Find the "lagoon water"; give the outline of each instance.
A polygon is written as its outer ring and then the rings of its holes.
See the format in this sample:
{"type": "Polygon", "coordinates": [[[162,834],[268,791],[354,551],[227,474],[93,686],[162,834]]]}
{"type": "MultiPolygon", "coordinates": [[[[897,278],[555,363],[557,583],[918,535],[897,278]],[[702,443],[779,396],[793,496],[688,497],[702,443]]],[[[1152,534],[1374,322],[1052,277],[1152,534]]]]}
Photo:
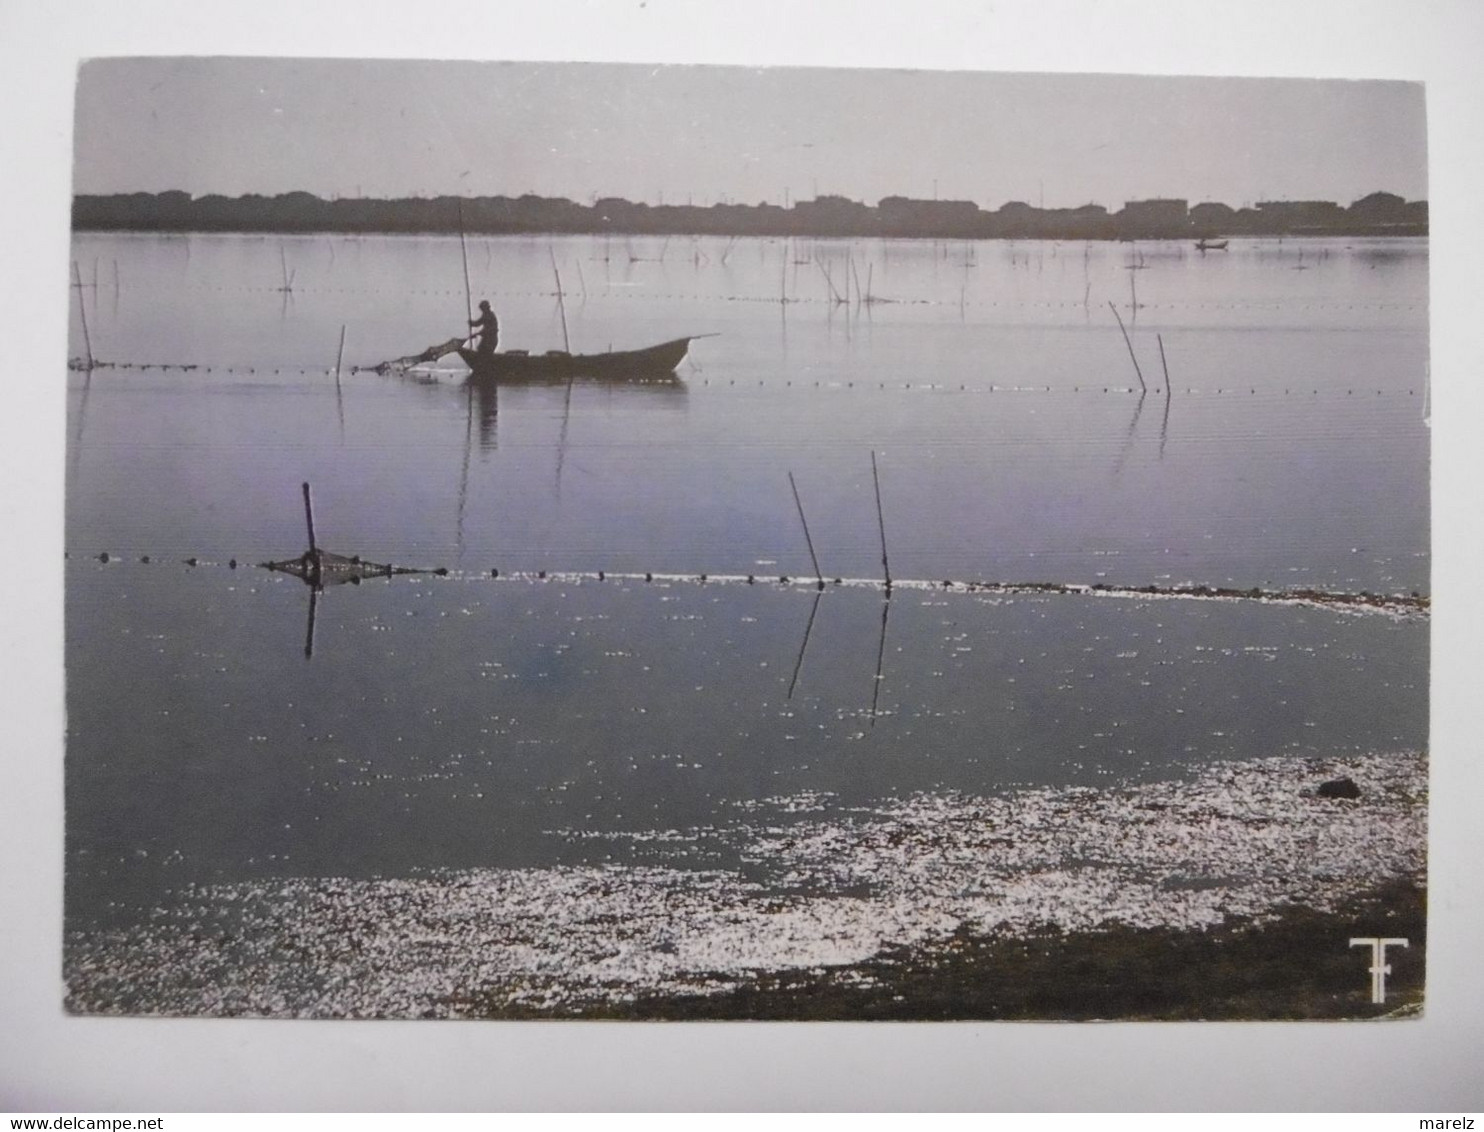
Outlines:
{"type": "Polygon", "coordinates": [[[469,239],[469,285],[500,314],[503,347],[601,352],[702,333],[673,381],[468,387],[456,360],[409,374],[367,369],[457,334],[466,314],[464,254],[457,237],[78,236],[71,353],[113,364],[69,374],[67,561],[67,919],[72,939],[133,921],[194,885],[425,876],[436,870],[667,867],[748,872],[748,854],[728,839],[691,836],[764,808],[774,823],[802,810],[839,818],[886,800],[1180,779],[1215,763],[1298,755],[1330,760],[1426,748],[1427,622],[1262,602],[984,593],[910,585],[941,580],[1428,593],[1427,242],[1402,240],[1244,241],[1204,255],[1190,245],[558,238],[469,239]],[[307,544],[299,484],[312,483],[319,545],[344,554],[448,572],[337,586],[321,594],[254,564],[298,555],[307,544]],[[787,474],[792,472],[824,576],[881,579],[873,452],[894,588],[798,585],[814,572],[787,474]]]}

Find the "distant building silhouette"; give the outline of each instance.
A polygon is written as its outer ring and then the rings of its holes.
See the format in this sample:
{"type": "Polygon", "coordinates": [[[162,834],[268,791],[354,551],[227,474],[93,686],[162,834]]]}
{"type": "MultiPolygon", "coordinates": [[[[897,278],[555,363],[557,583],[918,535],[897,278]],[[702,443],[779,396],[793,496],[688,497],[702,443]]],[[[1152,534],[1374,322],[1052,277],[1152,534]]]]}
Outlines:
{"type": "Polygon", "coordinates": [[[792,211],[795,231],[799,234],[842,236],[877,234],[874,211],[864,204],[839,195],[827,195],[810,200],[797,202],[792,211]]]}
{"type": "Polygon", "coordinates": [[[1359,199],[1350,206],[1349,215],[1358,224],[1374,230],[1383,230],[1389,228],[1409,228],[1419,226],[1426,227],[1428,223],[1428,206],[1426,201],[1408,202],[1393,193],[1375,192],[1359,199]]]}
{"type": "Polygon", "coordinates": [[[1191,227],[1188,202],[1183,199],[1151,199],[1127,202],[1116,218],[1118,235],[1125,239],[1179,237],[1188,234],[1191,227]]]}
{"type": "Polygon", "coordinates": [[[1264,232],[1287,235],[1338,230],[1344,227],[1347,212],[1337,204],[1329,201],[1261,201],[1255,206],[1260,218],[1259,226],[1264,232]]]}
{"type": "Polygon", "coordinates": [[[1212,236],[1229,235],[1236,231],[1237,212],[1226,204],[1214,202],[1203,202],[1190,208],[1189,213],[1190,223],[1193,233],[1199,236],[1212,236]]]}
{"type": "Polygon", "coordinates": [[[876,211],[880,230],[891,235],[926,238],[952,233],[956,235],[983,235],[988,233],[987,217],[973,201],[920,200],[898,196],[889,196],[879,200],[876,211]]]}

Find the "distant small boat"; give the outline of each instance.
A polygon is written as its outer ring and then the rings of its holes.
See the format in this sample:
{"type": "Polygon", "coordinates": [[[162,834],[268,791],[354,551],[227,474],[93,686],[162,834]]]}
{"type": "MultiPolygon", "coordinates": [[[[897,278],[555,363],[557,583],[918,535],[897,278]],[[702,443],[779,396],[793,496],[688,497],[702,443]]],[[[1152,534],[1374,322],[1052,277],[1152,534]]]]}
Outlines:
{"type": "Polygon", "coordinates": [[[1196,248],[1201,251],[1214,250],[1226,250],[1230,241],[1226,239],[1218,240],[1213,240],[1202,238],[1195,243],[1196,248]]]}
{"type": "Polygon", "coordinates": [[[585,377],[613,380],[665,376],[672,373],[687,354],[691,336],[636,350],[577,355],[562,351],[533,354],[522,351],[482,353],[461,347],[456,351],[472,372],[472,377],[510,380],[585,377]]]}

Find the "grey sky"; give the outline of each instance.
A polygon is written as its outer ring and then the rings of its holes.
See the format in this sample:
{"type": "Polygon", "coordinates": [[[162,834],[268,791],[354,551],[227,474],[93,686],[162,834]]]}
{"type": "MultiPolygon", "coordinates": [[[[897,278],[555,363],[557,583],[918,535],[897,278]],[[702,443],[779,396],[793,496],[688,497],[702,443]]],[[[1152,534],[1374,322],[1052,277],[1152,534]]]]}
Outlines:
{"type": "Polygon", "coordinates": [[[1394,82],[564,64],[179,58],[93,60],[82,67],[78,83],[75,188],[79,192],[186,190],[192,194],[307,191],[326,196],[494,195],[624,196],[634,200],[776,202],[834,192],[872,203],[888,194],[973,200],[991,208],[1013,199],[1054,207],[1165,196],[1240,204],[1261,199],[1331,199],[1346,203],[1377,188],[1415,199],[1427,196],[1423,87],[1394,82]]]}

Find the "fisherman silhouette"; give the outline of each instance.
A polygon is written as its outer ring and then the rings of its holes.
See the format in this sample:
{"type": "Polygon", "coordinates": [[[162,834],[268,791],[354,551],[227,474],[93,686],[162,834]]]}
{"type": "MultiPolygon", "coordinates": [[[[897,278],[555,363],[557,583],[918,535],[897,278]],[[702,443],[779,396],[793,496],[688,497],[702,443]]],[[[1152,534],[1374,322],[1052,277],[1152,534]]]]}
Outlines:
{"type": "Polygon", "coordinates": [[[494,354],[498,341],[498,321],[486,299],[479,303],[481,314],[478,319],[473,320],[468,324],[479,333],[479,341],[475,351],[479,354],[494,354]]]}

